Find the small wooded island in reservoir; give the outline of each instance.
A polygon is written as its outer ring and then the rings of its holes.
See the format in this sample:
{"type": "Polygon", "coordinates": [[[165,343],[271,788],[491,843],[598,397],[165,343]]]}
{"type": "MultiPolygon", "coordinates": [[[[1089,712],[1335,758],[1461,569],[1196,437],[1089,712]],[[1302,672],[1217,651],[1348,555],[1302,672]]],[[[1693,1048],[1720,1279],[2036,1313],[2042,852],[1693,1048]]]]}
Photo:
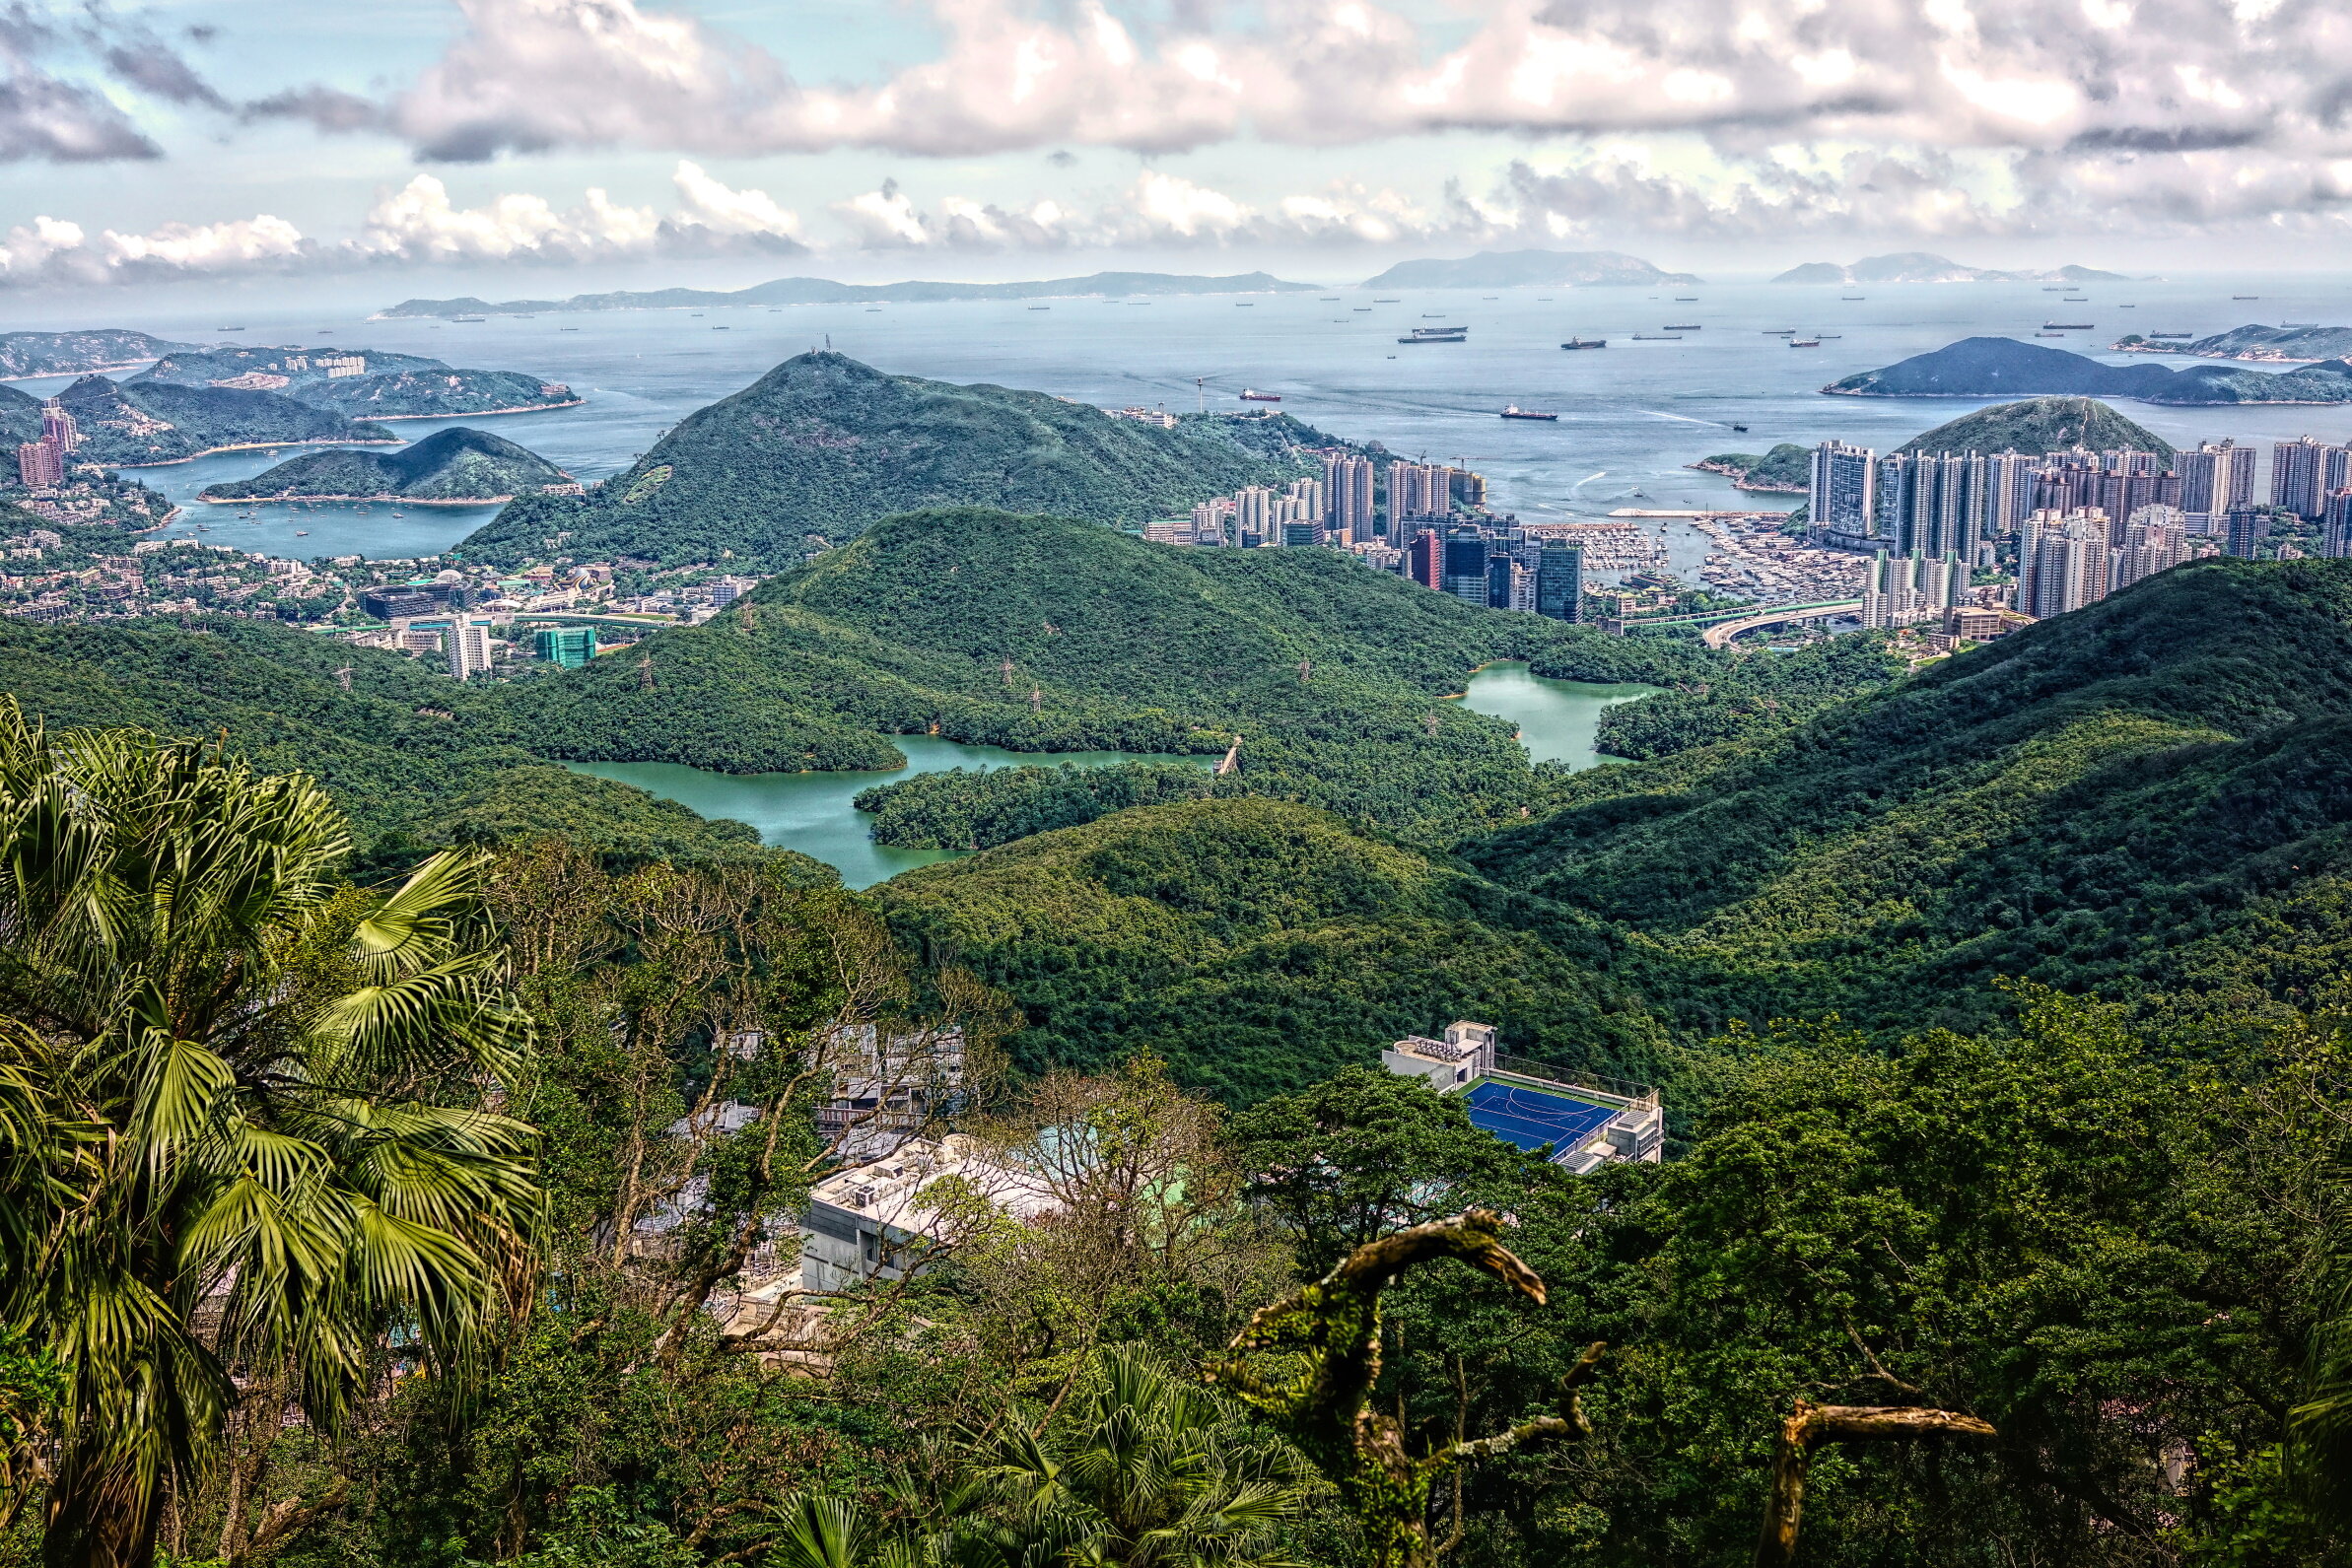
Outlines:
{"type": "Polygon", "coordinates": [[[200,499],[217,504],[333,500],[400,501],[418,505],[457,505],[507,502],[519,495],[578,494],[581,488],[565,471],[523,447],[486,432],[451,426],[398,451],[386,453],[336,448],[302,453],[251,478],[211,486],[200,492],[200,499]]]}

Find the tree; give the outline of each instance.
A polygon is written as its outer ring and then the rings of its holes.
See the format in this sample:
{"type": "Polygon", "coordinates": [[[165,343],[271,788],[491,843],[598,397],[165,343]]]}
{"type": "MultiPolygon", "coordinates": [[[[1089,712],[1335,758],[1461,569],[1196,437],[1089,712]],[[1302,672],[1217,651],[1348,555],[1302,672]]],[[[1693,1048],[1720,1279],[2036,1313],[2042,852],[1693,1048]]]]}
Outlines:
{"type": "Polygon", "coordinates": [[[494,1109],[527,1045],[481,921],[481,862],[468,854],[437,854],[388,896],[337,885],[348,835],[324,792],[304,776],[262,777],[211,748],[126,730],[44,733],[6,703],[0,710],[0,1005],[19,1041],[12,1065],[47,1099],[50,1125],[90,1128],[86,1142],[0,1167],[27,1241],[10,1255],[8,1304],[65,1370],[48,1484],[44,1559],[55,1568],[113,1568],[150,1562],[167,1485],[192,1476],[214,1445],[243,1383],[329,1430],[383,1363],[387,1329],[442,1369],[460,1366],[527,1247],[537,1204],[527,1127],[494,1109]]]}
{"type": "Polygon", "coordinates": [[[1032,1563],[1084,1563],[1110,1568],[1272,1568],[1282,1559],[1279,1529],[1304,1514],[1308,1496],[1306,1467],[1287,1446],[1251,1433],[1227,1399],[1163,1372],[1139,1346],[1101,1350],[1088,1396],[1074,1412],[1047,1420],[1037,1432],[1015,1423],[978,1460],[963,1497],[950,1504],[949,1557],[977,1568],[1009,1568],[1032,1563]]]}
{"type": "Polygon", "coordinates": [[[1402,1272],[1418,1262],[1451,1257],[1494,1276],[1541,1306],[1547,1299],[1543,1280],[1497,1240],[1502,1218],[1491,1211],[1475,1209],[1393,1233],[1357,1248],[1320,1280],[1258,1312],[1232,1343],[1236,1355],[1212,1371],[1247,1400],[1289,1424],[1306,1452],[1337,1483],[1365,1526],[1378,1568],[1432,1568],[1438,1554],[1426,1525],[1434,1481],[1465,1464],[1539,1442],[1577,1441],[1590,1434],[1576,1391],[1595,1371],[1606,1346],[1594,1342],[1560,1384],[1560,1413],[1538,1416],[1489,1438],[1449,1443],[1417,1460],[1408,1451],[1403,1421],[1370,1405],[1382,1363],[1381,1292],[1402,1272]],[[1283,1359],[1274,1378],[1240,1357],[1245,1352],[1273,1352],[1283,1359]]]}

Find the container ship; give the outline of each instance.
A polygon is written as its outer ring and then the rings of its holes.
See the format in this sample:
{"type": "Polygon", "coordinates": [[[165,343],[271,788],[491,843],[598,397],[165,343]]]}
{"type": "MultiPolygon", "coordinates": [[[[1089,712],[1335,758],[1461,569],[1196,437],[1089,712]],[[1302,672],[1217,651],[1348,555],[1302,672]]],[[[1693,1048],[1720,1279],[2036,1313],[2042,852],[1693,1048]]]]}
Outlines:
{"type": "Polygon", "coordinates": [[[1661,330],[1667,332],[1693,332],[1702,330],[1699,324],[1666,324],[1661,330]]]}
{"type": "Polygon", "coordinates": [[[1588,340],[1577,337],[1564,342],[1559,345],[1562,350],[1602,349],[1607,347],[1607,339],[1596,339],[1588,340]]]}
{"type": "Polygon", "coordinates": [[[1510,404],[1498,416],[1505,420],[1556,422],[1559,416],[1555,412],[1543,412],[1520,408],[1514,404],[1510,404]]]}
{"type": "Polygon", "coordinates": [[[1266,392],[1245,388],[1239,395],[1239,399],[1243,401],[1270,403],[1279,403],[1282,400],[1280,394],[1266,392]]]}
{"type": "Polygon", "coordinates": [[[2081,330],[2085,331],[2093,330],[2093,323],[2066,323],[2044,322],[2041,330],[2049,332],[2081,330]]]}

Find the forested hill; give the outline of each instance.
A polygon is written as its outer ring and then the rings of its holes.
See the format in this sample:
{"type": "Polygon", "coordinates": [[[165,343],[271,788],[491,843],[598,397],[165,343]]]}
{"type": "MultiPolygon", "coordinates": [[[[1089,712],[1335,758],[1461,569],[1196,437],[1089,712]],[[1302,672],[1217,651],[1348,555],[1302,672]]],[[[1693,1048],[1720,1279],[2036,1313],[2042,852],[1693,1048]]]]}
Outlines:
{"type": "MultiPolygon", "coordinates": [[[[84,439],[73,455],[74,461],[128,466],[178,462],[207,451],[253,445],[396,442],[390,431],[267,390],[225,387],[191,387],[160,382],[118,383],[96,375],[82,377],[57,395],[75,419],[84,439]]],[[[0,399],[0,442],[13,443],[39,439],[39,403],[13,395],[0,399]]]]}
{"type": "Polygon", "coordinates": [[[2160,437],[2102,402],[2088,397],[2044,396],[1982,408],[1922,433],[1898,449],[1905,453],[1938,453],[1962,451],[2046,453],[2082,445],[2094,450],[2128,449],[2169,455],[2174,448],[2160,437]]]}
{"type": "Polygon", "coordinates": [[[1579,776],[1588,802],[1468,847],[1469,859],[1491,877],[1642,933],[1677,965],[1675,1011],[1689,1023],[1838,1009],[1882,1025],[1911,1027],[1994,1005],[1988,982],[2009,975],[2124,996],[2151,986],[2305,996],[2336,985],[2345,934],[2338,919],[2352,858],[2352,563],[2211,561],[2165,572],[2082,612],[2045,622],[1747,748],[1579,776]]]}
{"type": "Polygon", "coordinates": [[[576,502],[518,500],[464,543],[470,557],[518,561],[558,528],[572,533],[572,550],[585,556],[625,554],[676,563],[733,558],[774,568],[798,562],[814,537],[836,543],[882,516],[927,507],[979,505],[1126,525],[1176,512],[1238,486],[1283,480],[1308,472],[1290,448],[1328,439],[1287,418],[1188,417],[1176,429],[1163,429],[1039,392],[886,375],[843,355],[825,351],[789,359],[744,390],[690,415],[632,466],[576,502]]]}
{"type": "Polygon", "coordinates": [[[199,494],[206,501],[312,498],[397,499],[444,504],[507,500],[518,494],[536,494],[545,485],[571,486],[571,475],[529,450],[489,433],[450,426],[409,446],[387,453],[336,449],[303,453],[250,478],[212,485],[199,494]]]}
{"type": "Polygon", "coordinates": [[[692,860],[782,856],[809,879],[833,881],[830,870],[803,856],[760,850],[755,832],[739,823],[706,821],[687,809],[626,786],[579,776],[532,756],[507,739],[498,689],[460,686],[430,664],[380,650],[358,648],[268,623],[220,616],[186,629],[158,621],[104,627],[0,621],[0,691],[52,728],[137,725],[165,735],[220,736],[263,772],[307,771],[327,786],[351,820],[361,864],[402,867],[430,845],[513,842],[553,834],[625,859],[672,855],[692,860]]]}
{"type": "Polygon", "coordinates": [[[1240,736],[1242,778],[1374,822],[1474,821],[1527,802],[1536,781],[1507,725],[1442,701],[1478,662],[1526,650],[1558,632],[1533,617],[1496,615],[1413,586],[1326,550],[1209,551],[1151,545],[1096,524],[965,508],[895,516],[814,563],[770,581],[716,622],[648,638],[639,660],[610,659],[515,693],[515,730],[557,755],[675,761],[738,772],[896,765],[887,734],[928,732],[1025,750],[1104,748],[1212,754],[1240,736]]]}

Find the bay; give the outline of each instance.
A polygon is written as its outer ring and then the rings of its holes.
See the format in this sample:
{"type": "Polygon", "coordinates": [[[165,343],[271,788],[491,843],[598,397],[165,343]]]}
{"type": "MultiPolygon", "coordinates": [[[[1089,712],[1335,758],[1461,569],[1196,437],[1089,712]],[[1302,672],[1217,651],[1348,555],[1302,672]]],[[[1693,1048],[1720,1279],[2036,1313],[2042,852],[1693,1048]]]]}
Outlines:
{"type": "MultiPolygon", "coordinates": [[[[684,415],[744,387],[785,357],[827,344],[892,373],[1033,388],[1100,405],[1236,409],[1244,385],[1280,393],[1281,408],[1333,434],[1486,472],[1492,506],[1534,521],[1595,516],[1621,507],[1665,510],[1793,505],[1796,497],[1747,496],[1683,465],[1712,453],[1841,439],[1886,448],[1993,399],[1823,397],[1820,386],[1976,334],[2028,338],[2053,314],[2097,325],[2057,346],[2127,364],[2102,347],[2127,331],[2217,331],[2252,320],[2352,321],[2352,289],[2326,274],[2209,276],[2093,285],[2087,307],[2032,284],[1799,286],[1751,281],[1658,288],[1382,292],[1338,285],[1315,294],[1164,298],[1145,303],[1062,300],[1039,311],[1020,301],[561,313],[464,323],[371,319],[312,307],[245,316],[240,340],[419,352],[467,368],[514,369],[569,382],[588,399],[581,408],[475,420],[591,482],[624,468],[684,415]],[[1401,345],[1395,340],[1431,313],[1470,330],[1462,344],[1401,345]],[[1560,413],[1558,424],[1504,422],[1495,416],[1507,402],[1560,413]],[[1572,335],[1609,338],[1606,351],[1562,353],[1556,344],[1572,335]],[[1631,342],[1670,323],[1696,323],[1679,342],[1631,342]],[[1820,349],[1790,350],[1777,328],[1825,334],[1820,349]]],[[[410,556],[453,546],[494,509],[406,509],[397,520],[381,506],[305,511],[190,507],[173,532],[211,523],[210,541],[298,556],[410,556]]],[[[2300,407],[2164,408],[2124,401],[2117,408],[2174,443],[2344,436],[2352,409],[2300,407]]],[[[267,454],[244,451],[133,472],[173,499],[270,466],[267,454]]],[[[1676,571],[1695,570],[1711,545],[1686,522],[1654,520],[1676,571]]],[[[186,340],[213,341],[216,316],[162,312],[124,324],[186,340]]],[[[454,421],[416,421],[393,427],[413,440],[454,421]]],[[[64,381],[19,383],[40,393],[64,381]]]]}
{"type": "Polygon", "coordinates": [[[1215,758],[1099,751],[1027,754],[924,735],[890,736],[909,761],[906,767],[892,771],[772,773],[732,775],[676,764],[646,762],[567,762],[573,772],[634,785],[688,807],[707,818],[739,820],[759,830],[764,843],[796,851],[834,867],[849,887],[862,889],[908,869],[961,856],[962,852],[901,849],[875,844],[869,836],[870,817],[855,808],[854,797],[867,788],[959,767],[975,772],[1014,766],[1102,765],[1130,761],[1214,763],[1215,758]]]}
{"type": "Polygon", "coordinates": [[[1615,760],[1597,749],[1597,725],[1606,710],[1655,694],[1659,688],[1637,683],[1601,684],[1538,676],[1524,662],[1506,661],[1486,665],[1474,673],[1460,702],[1473,711],[1514,722],[1533,762],[1558,762],[1575,771],[1615,760]]]}

